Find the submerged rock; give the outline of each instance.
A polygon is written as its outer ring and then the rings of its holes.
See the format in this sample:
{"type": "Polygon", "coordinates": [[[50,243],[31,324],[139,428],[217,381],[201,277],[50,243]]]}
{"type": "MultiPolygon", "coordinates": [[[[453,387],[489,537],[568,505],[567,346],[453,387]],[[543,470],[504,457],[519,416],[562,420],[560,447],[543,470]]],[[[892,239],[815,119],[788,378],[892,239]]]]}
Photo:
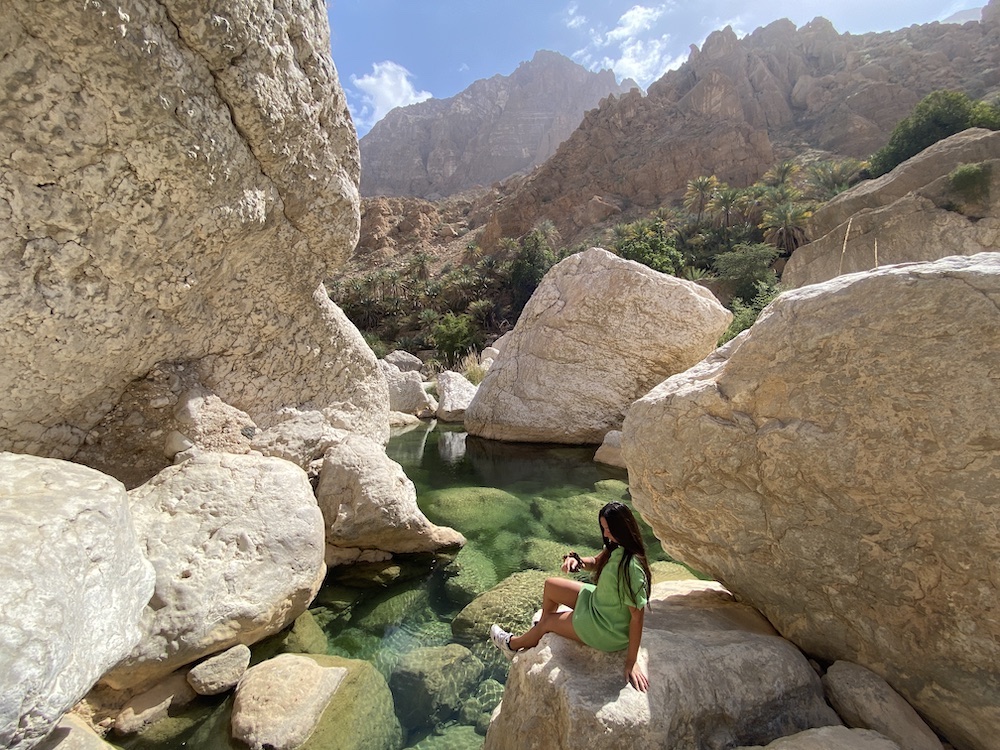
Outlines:
{"type": "Polygon", "coordinates": [[[740,747],[734,750],[908,750],[906,746],[901,746],[876,732],[872,731],[842,727],[824,727],[812,729],[779,739],[764,746],[740,747]]]}
{"type": "Polygon", "coordinates": [[[456,616],[452,623],[452,631],[459,641],[485,641],[488,637],[490,624],[497,623],[510,632],[522,633],[530,628],[532,615],[541,606],[544,581],[550,575],[541,571],[523,571],[512,575],[487,592],[479,596],[456,616]]]}
{"type": "Polygon", "coordinates": [[[996,617],[1000,539],[996,532],[996,487],[1000,485],[1000,433],[995,422],[982,417],[1000,413],[997,365],[1000,360],[1000,254],[990,253],[848,275],[780,295],[749,330],[696,367],[671,378],[632,406],[625,424],[623,442],[635,504],[672,556],[718,579],[766,615],[776,628],[812,656],[861,664],[881,676],[957,748],[989,750],[1000,729],[1000,624],[996,617]]]}
{"type": "Polygon", "coordinates": [[[469,434],[498,440],[598,445],[609,430],[619,429],[629,404],[662,380],[693,365],[711,352],[732,317],[706,288],[616,256],[598,247],[568,257],[548,271],[526,306],[502,352],[488,372],[464,417],[469,434]]]}
{"type": "Polygon", "coordinates": [[[232,716],[232,734],[235,739],[255,750],[298,750],[315,729],[329,703],[347,674],[347,669],[341,666],[324,666],[307,657],[290,654],[283,654],[253,667],[241,678],[235,694],[232,716]]]}
{"type": "Polygon", "coordinates": [[[405,701],[397,704],[397,713],[403,726],[409,728],[436,725],[458,713],[467,697],[478,683],[483,671],[483,664],[470,650],[458,644],[450,644],[444,646],[419,648],[403,656],[393,671],[388,685],[395,695],[405,697],[405,701]]]}
{"type": "Polygon", "coordinates": [[[154,571],[144,555],[140,533],[136,532],[125,488],[120,482],[93,469],[53,459],[0,453],[0,536],[5,550],[0,558],[0,732],[0,747],[26,749],[43,738],[69,709],[81,699],[106,671],[131,652],[142,636],[141,617],[153,593],[154,571]]]}
{"type": "Polygon", "coordinates": [[[483,750],[532,748],[554,750],[601,746],[613,737],[615,746],[641,750],[667,747],[724,750],[738,744],[759,743],[806,729],[840,722],[824,701],[819,678],[799,650],[779,636],[754,609],[738,603],[718,584],[699,580],[657,584],[645,620],[641,653],[651,685],[646,695],[629,686],[624,675],[625,652],[605,653],[551,634],[544,636],[538,647],[518,653],[513,662],[502,703],[490,726],[483,750]]]}

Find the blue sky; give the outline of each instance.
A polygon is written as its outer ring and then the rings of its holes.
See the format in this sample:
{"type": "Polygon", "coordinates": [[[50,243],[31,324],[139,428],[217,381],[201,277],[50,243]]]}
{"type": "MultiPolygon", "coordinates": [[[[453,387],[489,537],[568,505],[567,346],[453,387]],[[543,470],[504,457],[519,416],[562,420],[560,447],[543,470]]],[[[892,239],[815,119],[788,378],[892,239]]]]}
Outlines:
{"type": "Polygon", "coordinates": [[[701,45],[711,31],[731,25],[740,37],[776,19],[787,17],[800,26],[822,14],[840,31],[856,33],[891,30],[947,18],[959,11],[983,6],[986,0],[766,0],[671,0],[638,3],[630,0],[328,0],[332,52],[360,137],[392,108],[428,99],[452,97],[476,80],[498,74],[507,75],[539,49],[555,50],[591,69],[612,68],[620,79],[630,76],[645,88],[668,70],[683,64],[691,44],[701,45]]]}

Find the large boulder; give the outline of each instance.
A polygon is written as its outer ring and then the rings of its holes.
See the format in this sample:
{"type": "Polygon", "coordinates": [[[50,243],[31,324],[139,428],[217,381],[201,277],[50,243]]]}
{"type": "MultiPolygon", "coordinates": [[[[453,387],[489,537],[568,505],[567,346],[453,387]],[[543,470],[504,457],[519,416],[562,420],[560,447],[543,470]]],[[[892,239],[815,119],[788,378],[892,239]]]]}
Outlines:
{"type": "Polygon", "coordinates": [[[880,677],[862,666],[841,661],[833,663],[821,679],[829,702],[848,726],[876,731],[908,750],[942,750],[942,743],[907,702],[880,677]]]}
{"type": "Polygon", "coordinates": [[[402,732],[394,711],[393,697],[384,678],[369,662],[325,655],[295,656],[286,655],[271,660],[249,670],[237,688],[238,705],[234,707],[232,721],[233,736],[253,747],[264,747],[279,739],[282,743],[273,747],[294,747],[298,750],[324,750],[331,747],[346,750],[398,750],[402,745],[402,732]],[[333,690],[327,690],[324,702],[313,688],[316,676],[325,674],[340,678],[333,690]],[[295,745],[283,744],[301,737],[302,743],[295,745]],[[307,721],[312,731],[303,732],[307,721]]]}
{"type": "Polygon", "coordinates": [[[466,411],[477,393],[477,386],[472,383],[461,373],[450,371],[443,371],[437,375],[437,387],[439,402],[436,415],[439,420],[445,422],[463,422],[466,411]]]}
{"type": "Polygon", "coordinates": [[[486,438],[512,441],[599,444],[608,430],[619,429],[629,404],[662,380],[693,365],[712,351],[732,317],[707,289],[616,256],[601,248],[592,248],[561,261],[547,273],[526,306],[508,342],[486,376],[464,416],[467,431],[486,438]]]}
{"type": "Polygon", "coordinates": [[[331,302],[320,282],[351,251],[359,232],[357,140],[331,58],[326,8],[308,0],[230,4],[137,0],[116,11],[101,4],[12,2],[5,6],[0,75],[4,83],[0,139],[6,146],[0,156],[0,316],[6,321],[0,336],[0,449],[70,458],[86,440],[129,429],[127,413],[118,428],[88,434],[116,405],[130,382],[144,377],[160,362],[187,363],[203,386],[266,430],[283,407],[305,405],[378,440],[386,436],[387,393],[373,354],[357,331],[331,302]]]}
{"type": "Polygon", "coordinates": [[[464,545],[466,539],[453,529],[431,523],[417,505],[415,488],[399,464],[388,458],[382,446],[363,436],[343,432],[341,440],[327,448],[316,494],[327,527],[326,542],[326,560],[331,565],[359,559],[364,551],[377,550],[395,553],[427,552],[464,545]]]}
{"type": "Polygon", "coordinates": [[[389,395],[389,406],[390,410],[419,417],[430,417],[434,415],[437,409],[437,404],[434,398],[424,390],[422,378],[419,371],[409,370],[403,370],[386,360],[379,360],[379,367],[387,382],[389,395]]]}
{"type": "Polygon", "coordinates": [[[143,616],[144,637],[136,648],[103,682],[118,689],[156,680],[184,665],[241,643],[249,645],[283,629],[308,607],[325,576],[323,519],[305,472],[288,462],[277,458],[223,454],[205,454],[166,470],[128,494],[137,530],[156,572],[155,593],[143,616]]]}
{"type": "Polygon", "coordinates": [[[1000,246],[1000,131],[971,129],[934,144],[878,179],[862,182],[822,206],[814,215],[808,231],[814,241],[797,249],[783,269],[782,284],[793,288],[827,280],[841,274],[868,270],[884,265],[916,261],[931,261],[954,255],[972,255],[1000,246]],[[970,197],[967,192],[956,188],[949,176],[958,166],[964,164],[983,171],[983,198],[970,197]]]}
{"type": "Polygon", "coordinates": [[[538,647],[519,653],[513,663],[502,703],[489,728],[484,750],[530,749],[562,750],[603,745],[610,736],[616,746],[640,750],[666,747],[723,750],[739,744],[759,744],[812,727],[839,724],[836,714],[825,704],[819,678],[802,654],[789,642],[779,637],[752,607],[736,603],[728,592],[715,582],[681,581],[656,585],[645,621],[641,653],[651,685],[645,695],[627,684],[624,674],[625,651],[607,654],[555,635],[544,636],[538,647]]]}
{"type": "Polygon", "coordinates": [[[136,534],[125,488],[116,480],[94,470],[57,460],[0,452],[0,537],[5,548],[0,563],[0,747],[29,748],[46,735],[67,711],[85,695],[100,677],[135,647],[142,635],[141,616],[153,593],[154,573],[136,534]]]}
{"type": "Polygon", "coordinates": [[[999,538],[996,532],[996,488],[1000,479],[1000,433],[986,415],[1000,413],[997,367],[1000,355],[1000,254],[983,254],[848,275],[778,296],[752,328],[699,365],[666,381],[632,406],[624,426],[623,444],[634,502],[671,556],[718,579],[765,614],[781,633],[812,655],[855,662],[880,675],[957,748],[987,750],[1000,728],[1000,623],[995,619],[999,538]]]}
{"type": "Polygon", "coordinates": [[[283,654],[250,668],[240,680],[236,690],[231,724],[233,737],[253,750],[298,750],[315,730],[325,710],[349,671],[341,666],[323,666],[307,656],[283,654]]]}

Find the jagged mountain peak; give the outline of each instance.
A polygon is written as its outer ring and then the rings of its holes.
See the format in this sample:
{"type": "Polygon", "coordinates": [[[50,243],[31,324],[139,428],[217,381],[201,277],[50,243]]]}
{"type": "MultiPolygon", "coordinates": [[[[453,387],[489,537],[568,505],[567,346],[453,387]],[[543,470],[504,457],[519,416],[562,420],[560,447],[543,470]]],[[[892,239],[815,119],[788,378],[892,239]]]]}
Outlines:
{"type": "Polygon", "coordinates": [[[508,76],[498,75],[476,81],[457,95],[446,99],[433,99],[393,110],[360,141],[362,172],[362,194],[438,198],[495,182],[531,169],[544,162],[581,122],[584,113],[609,95],[624,93],[637,85],[629,79],[619,85],[612,70],[592,72],[559,53],[541,49],[508,76]]]}

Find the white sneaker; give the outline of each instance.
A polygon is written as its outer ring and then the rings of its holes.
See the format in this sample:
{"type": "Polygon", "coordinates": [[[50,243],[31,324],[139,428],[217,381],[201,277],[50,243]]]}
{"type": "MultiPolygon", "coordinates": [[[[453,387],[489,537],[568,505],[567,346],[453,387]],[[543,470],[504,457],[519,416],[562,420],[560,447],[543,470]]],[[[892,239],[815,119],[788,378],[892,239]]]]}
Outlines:
{"type": "Polygon", "coordinates": [[[496,624],[492,624],[490,630],[490,639],[493,645],[501,651],[508,660],[512,660],[514,656],[517,652],[509,646],[512,635],[501,628],[496,624]]]}

